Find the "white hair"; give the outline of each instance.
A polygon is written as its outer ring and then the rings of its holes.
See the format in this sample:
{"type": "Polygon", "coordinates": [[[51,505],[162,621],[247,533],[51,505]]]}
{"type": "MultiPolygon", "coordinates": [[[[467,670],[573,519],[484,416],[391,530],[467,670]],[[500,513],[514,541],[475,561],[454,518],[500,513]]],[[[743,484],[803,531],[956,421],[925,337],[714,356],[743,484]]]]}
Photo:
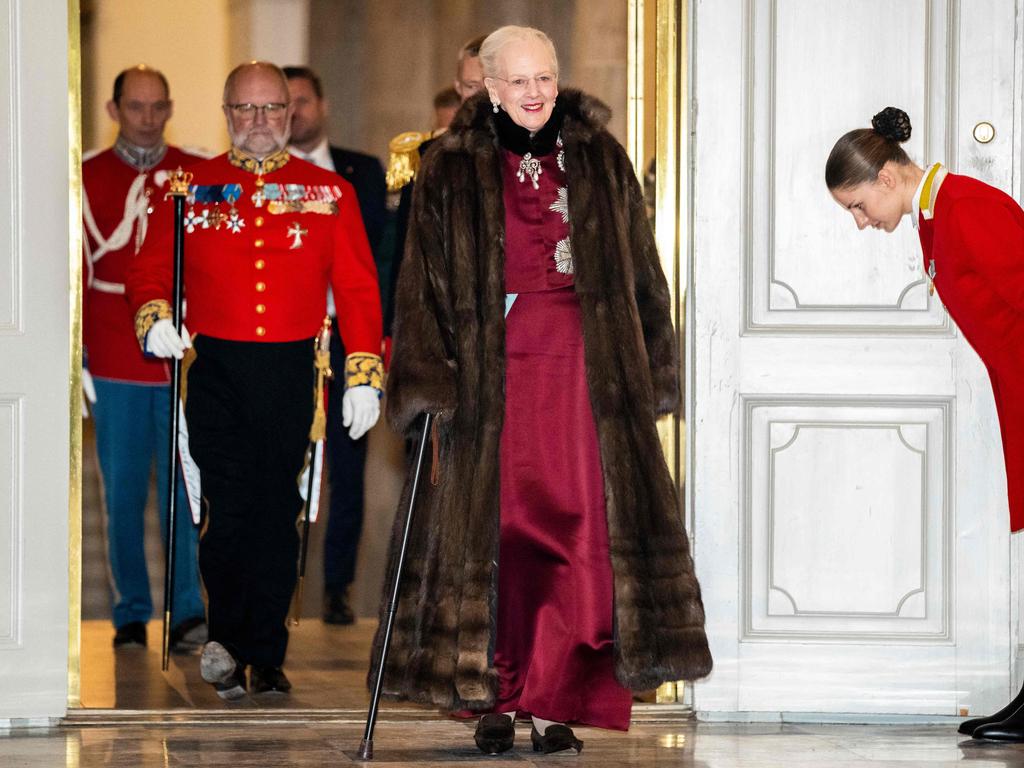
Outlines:
{"type": "Polygon", "coordinates": [[[498,77],[498,59],[502,50],[509,44],[518,41],[537,40],[548,48],[554,68],[554,73],[558,75],[558,62],[555,47],[550,38],[542,31],[536,28],[511,25],[507,25],[499,28],[486,37],[480,47],[480,59],[484,77],[498,77]]]}

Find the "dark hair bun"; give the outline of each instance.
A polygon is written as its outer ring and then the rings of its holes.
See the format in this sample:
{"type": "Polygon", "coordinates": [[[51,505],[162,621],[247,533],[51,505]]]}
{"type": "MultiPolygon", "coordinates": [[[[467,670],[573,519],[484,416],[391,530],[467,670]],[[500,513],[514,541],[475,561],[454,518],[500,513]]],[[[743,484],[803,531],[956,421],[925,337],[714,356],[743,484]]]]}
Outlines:
{"type": "Polygon", "coordinates": [[[872,128],[884,138],[902,144],[910,138],[912,130],[910,119],[906,112],[898,108],[889,106],[875,115],[872,120],[872,128]]]}

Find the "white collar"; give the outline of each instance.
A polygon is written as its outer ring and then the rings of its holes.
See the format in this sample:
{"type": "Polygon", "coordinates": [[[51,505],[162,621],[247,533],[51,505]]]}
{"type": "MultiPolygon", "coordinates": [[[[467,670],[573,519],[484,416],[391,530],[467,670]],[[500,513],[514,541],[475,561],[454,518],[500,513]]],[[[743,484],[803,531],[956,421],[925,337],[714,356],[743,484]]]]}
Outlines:
{"type": "Polygon", "coordinates": [[[324,169],[334,172],[336,171],[330,151],[328,140],[325,136],[318,145],[311,152],[304,152],[293,146],[288,146],[288,151],[295,156],[308,161],[324,169]]]}
{"type": "Polygon", "coordinates": [[[924,219],[931,219],[934,214],[934,203],[939,189],[948,172],[940,163],[934,163],[924,172],[912,198],[912,223],[915,229],[919,227],[921,212],[920,201],[924,193],[926,184],[934,175],[929,192],[929,203],[924,212],[924,219]]]}

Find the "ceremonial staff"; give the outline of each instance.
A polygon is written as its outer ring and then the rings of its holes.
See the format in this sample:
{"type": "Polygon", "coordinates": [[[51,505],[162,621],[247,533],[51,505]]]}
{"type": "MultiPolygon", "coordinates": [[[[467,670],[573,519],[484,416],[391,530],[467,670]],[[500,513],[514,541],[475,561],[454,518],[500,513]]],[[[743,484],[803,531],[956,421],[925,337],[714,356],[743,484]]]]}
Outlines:
{"type": "Polygon", "coordinates": [[[397,561],[394,572],[392,588],[380,654],[376,667],[375,682],[364,733],[358,752],[359,760],[373,760],[373,735],[393,626],[400,589],[405,557],[426,447],[430,438],[434,415],[425,412],[422,433],[417,452],[414,472],[397,561]]]}
{"type": "MultiPolygon", "coordinates": [[[[164,585],[164,608],[162,642],[162,670],[167,672],[169,665],[170,633],[173,604],[173,589],[176,551],[175,542],[178,478],[178,453],[181,381],[181,359],[175,358],[172,363],[170,446],[168,465],[169,478],[167,503],[166,558],[164,585]]],[[[169,189],[164,198],[172,197],[174,202],[173,259],[173,322],[176,333],[180,338],[182,326],[182,291],[184,260],[184,207],[192,177],[191,173],[179,168],[169,175],[169,189]]]]}
{"type": "Polygon", "coordinates": [[[316,520],[319,503],[320,477],[326,431],[326,413],[324,402],[326,382],[334,376],[330,366],[330,340],[331,320],[326,315],[314,343],[314,415],[309,435],[310,443],[304,468],[300,476],[300,487],[305,476],[305,503],[301,523],[300,551],[297,584],[293,599],[290,624],[298,625],[300,620],[308,549],[310,524],[316,520]]]}

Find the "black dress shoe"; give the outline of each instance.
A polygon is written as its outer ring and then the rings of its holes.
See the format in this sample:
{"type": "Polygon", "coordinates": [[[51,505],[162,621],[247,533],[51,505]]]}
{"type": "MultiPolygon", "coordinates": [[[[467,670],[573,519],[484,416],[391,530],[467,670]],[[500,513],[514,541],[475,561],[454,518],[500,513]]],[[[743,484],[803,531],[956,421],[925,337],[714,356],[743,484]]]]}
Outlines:
{"type": "Polygon", "coordinates": [[[280,667],[262,667],[252,666],[250,670],[250,692],[254,694],[273,693],[288,693],[293,687],[280,667]]]}
{"type": "Polygon", "coordinates": [[[545,729],[544,735],[540,734],[534,725],[531,730],[531,740],[534,752],[542,752],[546,754],[572,749],[578,754],[583,750],[583,742],[576,738],[572,730],[567,726],[559,724],[552,724],[545,729]]]}
{"type": "Polygon", "coordinates": [[[1012,715],[1024,705],[1024,686],[1017,695],[1009,704],[991,716],[966,720],[961,723],[958,728],[959,732],[966,735],[973,735],[976,730],[982,726],[996,723],[1000,723],[1012,715]]]}
{"type": "Polygon", "coordinates": [[[204,617],[195,617],[181,622],[171,628],[169,635],[170,651],[176,654],[193,654],[199,651],[208,640],[208,629],[204,617]]]}
{"type": "Polygon", "coordinates": [[[325,593],[323,619],[324,623],[335,625],[352,625],[355,621],[354,613],[348,603],[346,590],[329,590],[325,593]]]}
{"type": "Polygon", "coordinates": [[[974,730],[972,735],[974,739],[994,741],[1009,743],[1024,743],[1024,706],[1020,706],[1012,715],[1001,721],[980,726],[974,730]]]}
{"type": "Polygon", "coordinates": [[[513,747],[515,733],[513,719],[507,714],[491,713],[482,716],[476,728],[474,739],[478,747],[486,754],[497,754],[507,751],[513,747]]]}
{"type": "Polygon", "coordinates": [[[127,648],[136,647],[145,648],[147,645],[147,628],[145,623],[141,622],[131,622],[117,628],[113,641],[114,648],[127,648]]]}

